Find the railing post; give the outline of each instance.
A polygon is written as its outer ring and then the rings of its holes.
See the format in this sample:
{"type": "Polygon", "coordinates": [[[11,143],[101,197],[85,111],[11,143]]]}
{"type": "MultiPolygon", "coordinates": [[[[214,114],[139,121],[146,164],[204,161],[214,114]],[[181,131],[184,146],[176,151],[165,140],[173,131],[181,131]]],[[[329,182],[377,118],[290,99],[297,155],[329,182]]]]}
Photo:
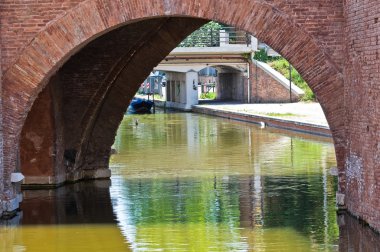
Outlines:
{"type": "Polygon", "coordinates": [[[292,103],[292,67],[289,62],[289,80],[290,90],[289,88],[290,92],[289,90],[290,99],[290,103],[292,103]]]}
{"type": "Polygon", "coordinates": [[[212,28],[210,29],[211,33],[210,39],[211,39],[210,47],[213,47],[213,29],[212,28]]]}

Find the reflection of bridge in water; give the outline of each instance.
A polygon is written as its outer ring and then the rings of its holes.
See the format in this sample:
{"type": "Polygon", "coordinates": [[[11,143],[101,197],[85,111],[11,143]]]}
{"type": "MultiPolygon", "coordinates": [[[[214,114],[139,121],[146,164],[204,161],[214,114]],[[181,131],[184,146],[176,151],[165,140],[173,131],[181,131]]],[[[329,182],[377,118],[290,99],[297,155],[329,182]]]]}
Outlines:
{"type": "MultiPolygon", "coordinates": [[[[127,181],[122,177],[114,177],[112,188],[108,182],[83,183],[63,187],[57,190],[29,191],[24,191],[23,213],[18,216],[19,223],[15,223],[15,218],[12,225],[0,228],[1,251],[27,250],[32,249],[44,244],[44,248],[49,250],[74,251],[85,244],[86,249],[93,247],[94,251],[101,248],[105,251],[111,248],[115,251],[127,251],[145,247],[148,248],[155,243],[163,247],[170,246],[171,239],[162,240],[162,232],[177,232],[173,239],[186,236],[194,239],[194,246],[197,235],[204,236],[203,229],[195,224],[188,226],[194,229],[192,233],[183,232],[178,223],[184,223],[183,219],[159,225],[152,220],[161,216],[153,209],[147,212],[148,202],[154,202],[154,196],[161,200],[163,195],[177,195],[174,202],[168,201],[164,204],[191,208],[190,200],[183,206],[181,201],[189,191],[183,189],[193,187],[193,193],[195,188],[191,181],[181,180],[175,182],[161,181],[163,186],[151,196],[146,195],[148,189],[153,185],[148,181],[127,181]]],[[[224,235],[224,231],[208,229],[209,245],[217,242],[213,239],[219,237],[225,241],[224,247],[232,243],[235,247],[249,249],[252,244],[257,248],[270,245],[265,245],[267,240],[271,239],[271,244],[283,243],[283,237],[292,237],[293,243],[284,248],[298,248],[297,242],[305,242],[299,226],[293,232],[285,227],[289,224],[276,225],[272,226],[273,220],[278,221],[278,217],[284,214],[285,208],[281,205],[277,205],[277,209],[264,207],[265,202],[269,200],[267,187],[275,187],[282,186],[278,182],[264,178],[265,182],[256,175],[246,179],[232,178],[217,179],[210,186],[215,188],[215,197],[223,204],[236,198],[239,202],[231,208],[215,208],[217,216],[225,216],[219,220],[221,224],[227,221],[229,230],[224,235]],[[223,198],[228,189],[231,194],[231,188],[236,188],[237,195],[223,198]],[[239,232],[233,231],[233,227],[240,228],[239,232]],[[223,211],[222,215],[218,215],[217,211],[223,211]],[[240,237],[247,237],[242,241],[240,237]]],[[[380,249],[377,235],[368,227],[361,224],[355,219],[347,215],[339,215],[339,251],[357,250],[370,251],[376,251],[380,249]]],[[[335,221],[329,220],[323,224],[315,223],[331,235],[335,228],[335,221]]],[[[283,190],[276,198],[282,198],[289,199],[287,192],[283,190]]],[[[323,197],[327,197],[325,191],[323,197]]],[[[213,221],[210,217],[207,221],[213,221]]],[[[206,213],[202,212],[200,216],[206,213]]]]}

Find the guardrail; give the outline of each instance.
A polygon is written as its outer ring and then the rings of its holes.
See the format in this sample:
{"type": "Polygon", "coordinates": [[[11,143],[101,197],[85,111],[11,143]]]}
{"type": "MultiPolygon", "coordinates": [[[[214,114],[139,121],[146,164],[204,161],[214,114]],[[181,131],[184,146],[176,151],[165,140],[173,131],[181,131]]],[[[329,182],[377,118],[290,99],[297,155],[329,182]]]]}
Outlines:
{"type": "Polygon", "coordinates": [[[178,47],[219,47],[231,45],[245,45],[249,46],[251,43],[251,35],[245,31],[239,30],[234,27],[222,27],[221,29],[217,29],[199,30],[196,31],[183,41],[179,45],[178,47]]]}

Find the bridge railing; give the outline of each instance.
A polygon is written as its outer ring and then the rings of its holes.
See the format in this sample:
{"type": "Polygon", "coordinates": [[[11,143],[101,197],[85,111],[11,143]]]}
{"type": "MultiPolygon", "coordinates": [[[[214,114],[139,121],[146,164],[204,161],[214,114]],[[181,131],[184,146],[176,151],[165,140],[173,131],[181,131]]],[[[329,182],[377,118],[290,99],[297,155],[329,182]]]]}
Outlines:
{"type": "Polygon", "coordinates": [[[200,30],[195,31],[193,34],[180,43],[179,47],[220,47],[232,45],[243,45],[250,46],[252,41],[252,36],[245,31],[239,30],[234,27],[221,27],[223,28],[217,29],[200,30]]]}

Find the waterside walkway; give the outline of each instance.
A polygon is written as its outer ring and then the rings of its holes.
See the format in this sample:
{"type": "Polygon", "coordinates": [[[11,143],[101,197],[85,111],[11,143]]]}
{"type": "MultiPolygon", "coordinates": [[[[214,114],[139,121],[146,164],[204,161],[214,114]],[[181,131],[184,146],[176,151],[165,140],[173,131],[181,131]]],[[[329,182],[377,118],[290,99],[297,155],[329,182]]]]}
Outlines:
{"type": "Polygon", "coordinates": [[[192,112],[222,117],[230,119],[254,123],[279,128],[301,132],[329,137],[331,137],[331,133],[322,109],[318,103],[306,103],[302,102],[296,103],[270,104],[245,104],[229,102],[201,102],[200,104],[192,107],[192,112]]]}
{"type": "MultiPolygon", "coordinates": [[[[278,128],[316,135],[327,137],[331,137],[331,132],[323,111],[319,103],[313,102],[281,103],[267,103],[245,104],[234,102],[225,102],[205,100],[199,100],[200,104],[192,106],[192,112],[197,113],[221,117],[230,119],[259,124],[265,123],[265,126],[278,128]]],[[[165,102],[157,98],[155,102],[157,107],[165,107],[165,102]]],[[[136,97],[147,99],[148,95],[136,95],[136,97]]]]}

